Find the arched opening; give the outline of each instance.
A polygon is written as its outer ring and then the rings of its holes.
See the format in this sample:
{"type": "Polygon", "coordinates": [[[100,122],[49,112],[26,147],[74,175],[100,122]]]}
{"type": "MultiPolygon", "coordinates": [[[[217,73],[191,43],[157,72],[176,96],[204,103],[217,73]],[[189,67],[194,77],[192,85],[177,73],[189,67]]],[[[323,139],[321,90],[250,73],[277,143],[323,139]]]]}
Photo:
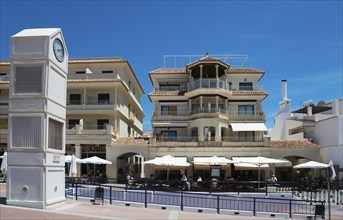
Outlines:
{"type": "Polygon", "coordinates": [[[143,167],[144,158],[143,156],[133,152],[129,152],[131,153],[127,153],[120,155],[117,159],[117,175],[118,179],[127,179],[128,177],[129,176],[133,178],[140,178],[142,177],[142,173],[144,173],[143,167]]]}

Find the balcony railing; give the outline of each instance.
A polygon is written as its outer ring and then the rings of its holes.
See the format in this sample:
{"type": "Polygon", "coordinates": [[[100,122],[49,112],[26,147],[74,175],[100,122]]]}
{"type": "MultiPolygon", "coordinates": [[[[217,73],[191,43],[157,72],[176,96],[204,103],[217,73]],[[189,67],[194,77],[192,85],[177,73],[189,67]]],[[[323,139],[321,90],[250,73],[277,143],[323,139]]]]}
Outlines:
{"type": "Polygon", "coordinates": [[[205,113],[219,113],[225,115],[226,115],[232,119],[259,119],[263,120],[264,118],[264,112],[258,111],[229,111],[225,109],[221,108],[205,108],[199,109],[201,108],[195,108],[197,109],[193,109],[190,111],[186,110],[178,111],[157,111],[153,112],[153,117],[173,117],[188,116],[196,114],[205,113]]]}
{"type": "Polygon", "coordinates": [[[69,100],[67,103],[67,105],[112,105],[116,103],[112,100],[96,100],[88,99],[86,100],[69,100]]]}
{"type": "MultiPolygon", "coordinates": [[[[264,141],[263,137],[261,137],[257,135],[253,136],[248,136],[244,137],[234,136],[225,136],[221,137],[221,142],[262,142],[264,141]]],[[[196,136],[174,136],[170,137],[158,136],[156,137],[156,141],[161,142],[195,142],[199,141],[198,137],[196,136]]],[[[215,140],[214,136],[210,138],[204,137],[204,140],[200,142],[214,142],[215,140]]]]}
{"type": "Polygon", "coordinates": [[[226,82],[218,79],[200,79],[189,83],[188,86],[188,91],[190,91],[198,89],[222,89],[230,91],[235,91],[233,90],[242,91],[248,91],[252,90],[254,91],[258,90],[262,90],[262,89],[256,86],[233,86],[226,82]]]}

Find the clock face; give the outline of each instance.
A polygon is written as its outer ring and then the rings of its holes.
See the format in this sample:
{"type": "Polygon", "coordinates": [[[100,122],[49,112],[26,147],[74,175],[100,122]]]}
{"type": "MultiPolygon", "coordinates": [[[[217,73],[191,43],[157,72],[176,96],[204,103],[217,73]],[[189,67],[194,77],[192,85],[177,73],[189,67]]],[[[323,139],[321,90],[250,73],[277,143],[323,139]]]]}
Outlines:
{"type": "Polygon", "coordinates": [[[59,62],[63,62],[64,58],[64,48],[62,43],[60,39],[56,38],[53,43],[53,51],[56,58],[59,62]]]}

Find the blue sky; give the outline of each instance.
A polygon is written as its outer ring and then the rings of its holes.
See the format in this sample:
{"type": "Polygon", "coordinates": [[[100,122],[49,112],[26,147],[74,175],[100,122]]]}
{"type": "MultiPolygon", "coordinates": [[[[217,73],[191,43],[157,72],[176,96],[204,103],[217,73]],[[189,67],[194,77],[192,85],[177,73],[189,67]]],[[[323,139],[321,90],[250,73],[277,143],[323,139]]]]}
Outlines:
{"type": "Polygon", "coordinates": [[[278,111],[278,102],[282,99],[281,80],[288,79],[288,98],[292,99],[292,110],[300,108],[302,102],[312,99],[316,103],[321,100],[328,102],[343,97],[342,48],[342,1],[175,1],[14,1],[1,0],[0,39],[0,60],[8,60],[10,37],[23,29],[32,28],[48,28],[57,27],[61,28],[69,51],[70,58],[97,57],[121,57],[128,60],[145,91],[142,104],[145,113],[144,130],[151,130],[152,106],[147,96],[153,89],[148,75],[149,71],[163,67],[163,56],[193,54],[199,55],[212,54],[247,54],[249,58],[246,66],[263,70],[267,72],[258,84],[269,94],[263,103],[268,128],[274,127],[273,120],[278,111]]]}

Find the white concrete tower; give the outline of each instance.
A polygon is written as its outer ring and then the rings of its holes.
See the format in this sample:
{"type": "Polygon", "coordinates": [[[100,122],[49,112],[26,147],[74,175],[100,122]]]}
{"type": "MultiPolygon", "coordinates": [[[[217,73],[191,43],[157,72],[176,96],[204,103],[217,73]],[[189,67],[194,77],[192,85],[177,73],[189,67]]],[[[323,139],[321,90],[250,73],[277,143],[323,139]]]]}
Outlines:
{"type": "Polygon", "coordinates": [[[68,54],[61,30],[57,28],[47,29],[26,29],[11,37],[10,76],[9,107],[8,166],[7,204],[27,207],[42,208],[65,200],[65,172],[64,167],[65,137],[66,95],[68,64],[68,54]]]}
{"type": "Polygon", "coordinates": [[[287,80],[282,80],[282,101],[279,102],[279,107],[280,111],[279,114],[284,113],[290,113],[291,107],[291,100],[287,98],[287,80]]]}

